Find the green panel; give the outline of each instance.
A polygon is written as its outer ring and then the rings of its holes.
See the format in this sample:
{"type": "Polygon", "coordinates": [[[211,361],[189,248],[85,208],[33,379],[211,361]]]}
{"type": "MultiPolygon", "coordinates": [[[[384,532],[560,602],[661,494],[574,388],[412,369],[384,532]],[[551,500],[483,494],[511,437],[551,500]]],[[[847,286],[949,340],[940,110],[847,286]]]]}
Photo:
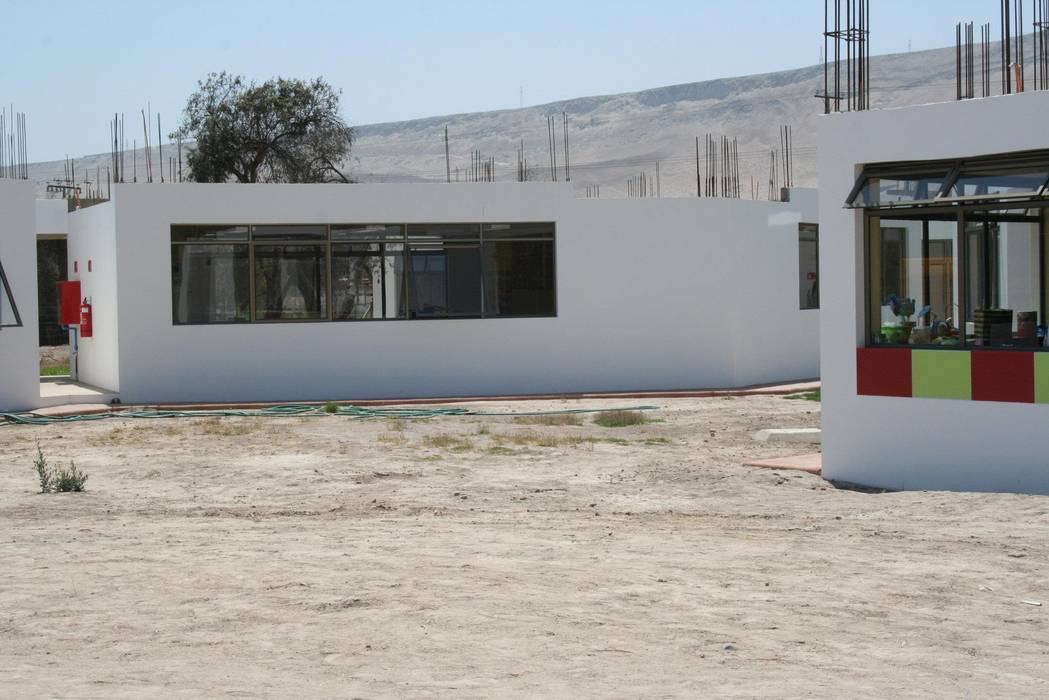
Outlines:
{"type": "Polygon", "coordinates": [[[1035,386],[1035,403],[1049,403],[1049,354],[1039,353],[1035,353],[1034,360],[1035,386]]]}
{"type": "Polygon", "coordinates": [[[967,400],[972,399],[971,358],[971,352],[938,350],[914,350],[912,353],[913,397],[967,400]]]}

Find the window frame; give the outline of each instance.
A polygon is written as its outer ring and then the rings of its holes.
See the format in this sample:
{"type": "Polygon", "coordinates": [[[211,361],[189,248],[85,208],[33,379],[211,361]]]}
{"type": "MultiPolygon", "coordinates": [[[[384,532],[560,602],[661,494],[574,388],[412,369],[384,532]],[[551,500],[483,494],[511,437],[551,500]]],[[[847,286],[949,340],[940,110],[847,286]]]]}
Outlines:
{"type": "Polygon", "coordinates": [[[821,306],[821,290],[819,270],[820,262],[820,252],[819,248],[820,232],[820,228],[818,223],[806,222],[799,222],[798,227],[798,252],[799,260],[798,267],[799,275],[801,271],[801,265],[802,243],[815,243],[816,284],[816,302],[815,306],[804,306],[801,299],[801,284],[802,280],[799,278],[799,311],[819,311],[821,306]],[[814,240],[803,240],[802,236],[807,231],[814,234],[814,240]]]}
{"type": "MultiPolygon", "coordinates": [[[[1049,324],[1049,310],[1045,301],[1049,296],[1049,282],[1046,278],[1046,240],[1049,235],[1049,223],[1047,219],[1049,200],[1017,201],[1009,199],[960,205],[866,208],[863,212],[863,250],[864,286],[862,324],[864,336],[863,348],[908,348],[925,350],[979,352],[1049,352],[1049,347],[1036,345],[1019,347],[978,345],[971,344],[965,333],[965,326],[969,311],[970,285],[970,260],[969,237],[966,233],[967,214],[1003,210],[1027,209],[1039,212],[1034,218],[1039,227],[1039,296],[1043,306],[1038,325],[1049,324]],[[871,256],[872,235],[871,220],[926,220],[951,221],[943,215],[952,215],[958,243],[955,253],[959,290],[956,302],[959,320],[954,325],[961,328],[960,344],[952,346],[929,344],[912,345],[908,343],[873,343],[871,329],[871,295],[873,290],[871,256]]],[[[1014,217],[1017,222],[1028,221],[1027,217],[1014,217]]],[[[927,265],[927,259],[923,257],[923,265],[927,265]]]]}
{"type": "Polygon", "coordinates": [[[862,169],[845,201],[845,208],[883,211],[950,204],[956,204],[993,202],[1006,204],[1014,202],[1033,201],[1049,197],[1049,150],[1032,150],[1021,152],[956,159],[867,164],[862,169]],[[869,181],[879,179],[928,178],[937,176],[942,173],[944,177],[942,184],[936,195],[929,199],[901,202],[865,203],[859,199],[869,181]],[[1045,172],[1046,176],[1040,188],[1036,191],[1019,192],[1014,194],[950,195],[959,179],[973,173],[989,176],[1017,174],[1029,174],[1035,172],[1045,172]]]}
{"type": "Polygon", "coordinates": [[[2,260],[0,260],[0,295],[4,295],[7,299],[14,317],[14,323],[6,323],[3,318],[0,318],[0,329],[7,328],[19,328],[23,327],[23,322],[14,295],[14,291],[10,284],[3,266],[2,260]]]}
{"type": "MultiPolygon", "coordinates": [[[[201,246],[248,245],[249,287],[249,316],[247,320],[194,323],[177,323],[172,307],[172,326],[199,326],[296,323],[343,323],[451,320],[486,320],[536,318],[555,318],[559,315],[557,236],[557,221],[442,222],[289,223],[244,224],[240,223],[173,223],[169,225],[169,251],[174,259],[174,247],[189,245],[201,246]],[[523,315],[488,315],[486,307],[486,284],[483,257],[486,228],[515,225],[549,228],[549,234],[493,235],[493,242],[542,241],[551,243],[553,292],[551,313],[523,315]],[[303,246],[324,247],[326,284],[326,313],[320,318],[282,319],[258,319],[256,305],[256,246],[303,246]],[[411,317],[411,252],[413,248],[447,243],[477,246],[480,265],[479,286],[480,314],[471,315],[411,317]],[[376,254],[384,259],[401,257],[404,272],[401,287],[405,316],[356,319],[335,317],[334,294],[334,265],[333,246],[348,244],[381,244],[382,252],[376,254]],[[246,228],[245,237],[233,239],[225,238],[176,240],[176,229],[231,229],[246,228]],[[453,236],[432,238],[410,236],[410,229],[422,227],[476,227],[477,236],[453,236]],[[256,228],[299,228],[324,227],[324,238],[304,236],[255,237],[256,228]],[[332,238],[332,231],[353,228],[383,230],[384,235],[332,238]],[[401,245],[401,251],[390,254],[385,251],[385,245],[401,245]],[[400,237],[388,235],[390,228],[400,228],[400,237]]],[[[168,283],[173,287],[173,277],[168,283]]]]}
{"type": "Polygon", "coordinates": [[[174,293],[174,278],[170,279],[168,284],[172,295],[171,306],[171,324],[175,326],[206,325],[243,325],[251,322],[255,315],[255,250],[251,244],[251,227],[238,224],[174,224],[169,227],[170,231],[168,270],[173,273],[174,249],[188,246],[209,247],[248,246],[248,320],[212,321],[205,323],[182,323],[175,320],[174,293]],[[246,229],[242,238],[213,238],[181,240],[175,240],[175,229],[206,229],[210,228],[225,229],[238,228],[242,226],[246,229]]]}

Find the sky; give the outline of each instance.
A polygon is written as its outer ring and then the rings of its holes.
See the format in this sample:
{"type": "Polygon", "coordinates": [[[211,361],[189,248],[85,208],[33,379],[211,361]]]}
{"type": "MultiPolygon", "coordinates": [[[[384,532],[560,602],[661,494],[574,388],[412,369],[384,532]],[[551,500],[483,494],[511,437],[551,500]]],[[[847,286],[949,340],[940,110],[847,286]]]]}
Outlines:
{"type": "MultiPolygon", "coordinates": [[[[63,0],[3,0],[0,15],[0,102],[27,113],[30,161],[41,161],[108,151],[108,122],[114,112],[125,112],[129,141],[132,119],[148,104],[162,116],[165,135],[176,126],[187,97],[209,72],[227,71],[260,81],[276,76],[325,79],[342,91],[343,114],[354,125],[538,104],[575,97],[615,93],[817,64],[822,44],[823,4],[822,0],[558,0],[394,0],[362,2],[355,0],[213,0],[72,2],[63,0]]],[[[871,49],[876,55],[952,45],[956,21],[998,22],[998,3],[991,0],[872,0],[871,49]]]]}

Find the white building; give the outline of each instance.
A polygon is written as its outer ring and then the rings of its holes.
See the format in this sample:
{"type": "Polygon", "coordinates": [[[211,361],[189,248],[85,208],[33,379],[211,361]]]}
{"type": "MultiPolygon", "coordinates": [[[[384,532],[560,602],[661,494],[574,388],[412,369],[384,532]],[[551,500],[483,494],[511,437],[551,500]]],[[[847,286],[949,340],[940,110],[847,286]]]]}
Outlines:
{"type": "MultiPolygon", "coordinates": [[[[275,401],[654,390],[739,386],[818,377],[818,310],[815,225],[817,211],[815,191],[795,190],[785,203],[717,199],[575,199],[567,183],[479,183],[448,185],[246,185],[184,184],[116,185],[111,201],[66,215],[70,274],[92,308],[93,335],[78,339],[77,378],[131,403],[275,401]]],[[[35,225],[56,214],[45,206],[36,215],[27,184],[0,182],[7,227],[0,239],[0,261],[19,273],[12,282],[27,329],[0,330],[0,368],[7,379],[0,389],[0,410],[38,406],[32,244],[35,225]],[[5,350],[18,341],[18,357],[5,350]]]]}
{"type": "Polygon", "coordinates": [[[1041,441],[1049,424],[1049,357],[1045,329],[1049,300],[1049,247],[1047,243],[1049,195],[1049,91],[1027,93],[910,108],[831,115],[821,120],[819,138],[822,309],[823,473],[826,478],[885,488],[1011,491],[1049,494],[1049,466],[1041,441]]]}
{"type": "Polygon", "coordinates": [[[33,184],[21,181],[0,179],[0,263],[3,267],[8,285],[0,284],[0,410],[35,407],[40,403],[39,358],[37,319],[36,222],[33,184]]]}

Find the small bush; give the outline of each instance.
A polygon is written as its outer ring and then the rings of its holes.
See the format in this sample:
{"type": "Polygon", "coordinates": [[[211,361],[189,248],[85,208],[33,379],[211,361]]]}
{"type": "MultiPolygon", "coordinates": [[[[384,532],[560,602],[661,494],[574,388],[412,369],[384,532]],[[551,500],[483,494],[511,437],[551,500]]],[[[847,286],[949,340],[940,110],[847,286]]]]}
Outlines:
{"type": "Polygon", "coordinates": [[[338,403],[333,401],[329,401],[324,404],[323,409],[325,413],[333,414],[338,413],[340,409],[338,403]]]}
{"type": "Polygon", "coordinates": [[[63,467],[55,468],[50,465],[38,443],[37,448],[37,456],[34,461],[34,465],[40,485],[41,493],[64,492],[82,492],[89,476],[77,468],[71,459],[68,468],[63,467]]]}
{"type": "Polygon", "coordinates": [[[802,400],[816,402],[821,402],[821,390],[815,390],[817,391],[788,395],[783,398],[794,400],[802,400]]]}
{"type": "Polygon", "coordinates": [[[34,465],[38,476],[41,493],[48,493],[52,491],[52,485],[53,473],[38,443],[37,446],[37,456],[34,461],[34,465]]]}
{"type": "Polygon", "coordinates": [[[616,410],[612,411],[606,411],[599,413],[594,417],[593,422],[601,427],[612,428],[627,427],[637,425],[641,425],[650,422],[643,414],[637,411],[631,411],[616,410]]]}
{"type": "Polygon", "coordinates": [[[88,479],[88,475],[78,469],[71,459],[68,469],[62,468],[58,469],[54,479],[54,490],[57,492],[80,492],[84,491],[84,485],[88,479]]]}

